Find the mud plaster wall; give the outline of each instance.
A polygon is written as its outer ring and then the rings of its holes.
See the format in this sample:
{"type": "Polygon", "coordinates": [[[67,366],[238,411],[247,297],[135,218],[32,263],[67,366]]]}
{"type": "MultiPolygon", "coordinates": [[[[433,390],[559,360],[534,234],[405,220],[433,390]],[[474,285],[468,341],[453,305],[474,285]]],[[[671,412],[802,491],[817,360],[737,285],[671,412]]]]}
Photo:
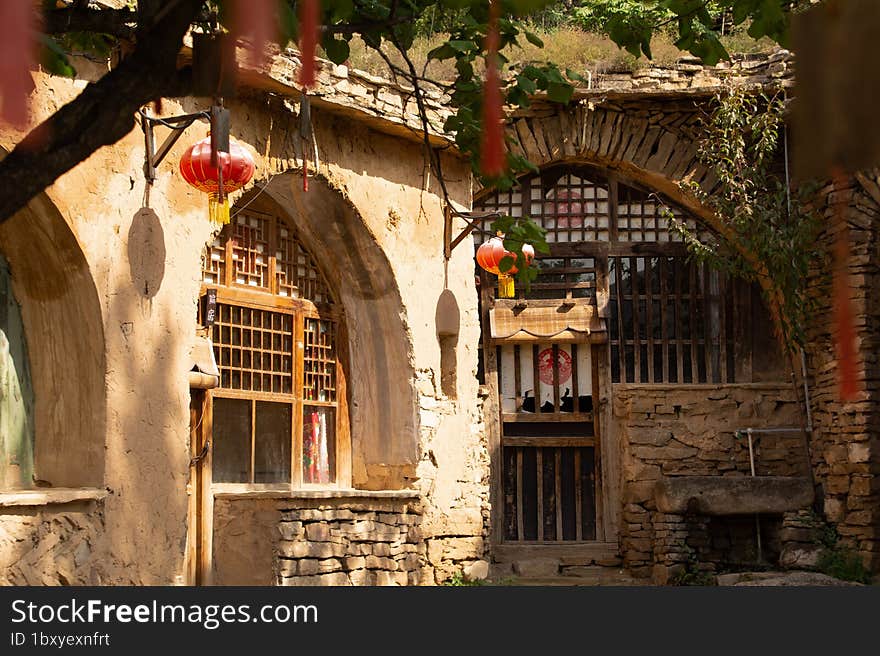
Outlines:
{"type": "MultiPolygon", "coordinates": [[[[639,385],[614,385],[613,411],[616,437],[623,446],[621,547],[624,564],[638,575],[649,576],[653,558],[654,528],[651,521],[651,511],[656,510],[653,485],[663,476],[709,475],[742,476],[751,474],[747,441],[733,437],[736,429],[800,426],[801,416],[791,385],[753,384],[749,385],[708,385],[668,387],[639,385]]],[[[756,474],[762,475],[804,476],[807,472],[807,458],[803,438],[796,433],[763,435],[755,441],[756,474]]]]}
{"type": "MultiPolygon", "coordinates": [[[[157,182],[148,190],[143,178],[143,133],[137,127],[116,145],[102,149],[59,180],[45,193],[78,241],[97,291],[105,344],[102,394],[108,422],[103,437],[103,485],[110,491],[103,505],[103,535],[97,555],[108,583],[165,584],[182,581],[186,545],[189,399],[186,374],[200,280],[200,256],[214,229],[207,220],[206,198],[183,183],[175,166],[186,146],[204,136],[206,125],[196,124],[187,131],[159,168],[157,182]]],[[[442,253],[443,226],[435,181],[425,179],[420,145],[370,131],[352,120],[341,121],[314,111],[322,178],[355,208],[368,234],[385,254],[400,301],[396,311],[405,340],[406,370],[395,372],[404,381],[408,396],[396,401],[396,423],[412,432],[371,436],[377,448],[356,461],[355,482],[371,488],[413,486],[424,496],[425,535],[479,537],[483,531],[484,481],[489,477],[479,415],[476,377],[478,329],[471,245],[459,246],[445,269],[442,253]],[[462,316],[457,352],[458,388],[454,400],[440,391],[440,349],[434,325],[435,306],[446,281],[456,297],[462,316]]],[[[294,116],[257,94],[233,105],[233,134],[256,155],[258,183],[299,165],[294,149],[271,137],[279,126],[298,125],[294,116]]],[[[34,107],[40,121],[85,87],[85,79],[70,81],[37,74],[34,107]]],[[[443,157],[452,200],[466,207],[470,197],[470,173],[460,161],[443,157]]],[[[164,100],[163,115],[192,112],[194,103],[164,100]]],[[[0,144],[9,150],[22,135],[8,132],[0,133],[0,144]]],[[[31,511],[37,522],[54,522],[52,508],[31,511]]],[[[77,62],[83,77],[104,72],[96,65],[77,62]]],[[[0,549],[0,567],[11,563],[11,551],[0,549]]],[[[380,381],[371,381],[378,397],[389,394],[380,381]]],[[[26,218],[18,216],[5,226],[11,231],[26,218]]],[[[319,260],[334,255],[315,253],[319,260]]]]}
{"type": "Polygon", "coordinates": [[[102,559],[104,514],[101,502],[82,502],[60,506],[46,506],[37,510],[30,508],[6,508],[0,515],[0,552],[3,562],[0,572],[0,585],[100,585],[106,583],[102,559]]]}

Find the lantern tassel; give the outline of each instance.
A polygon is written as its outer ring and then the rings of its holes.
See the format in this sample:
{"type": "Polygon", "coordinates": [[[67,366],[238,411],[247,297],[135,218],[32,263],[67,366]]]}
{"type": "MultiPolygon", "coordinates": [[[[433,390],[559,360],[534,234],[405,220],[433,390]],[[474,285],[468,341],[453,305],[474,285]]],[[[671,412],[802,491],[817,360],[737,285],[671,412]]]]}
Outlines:
{"type": "Polygon", "coordinates": [[[498,280],[498,284],[499,298],[515,298],[514,278],[504,274],[500,274],[498,280]]]}
{"type": "Polygon", "coordinates": [[[222,225],[230,223],[230,208],[228,195],[224,195],[224,197],[221,201],[219,194],[211,194],[209,197],[209,217],[212,222],[222,225]]]}

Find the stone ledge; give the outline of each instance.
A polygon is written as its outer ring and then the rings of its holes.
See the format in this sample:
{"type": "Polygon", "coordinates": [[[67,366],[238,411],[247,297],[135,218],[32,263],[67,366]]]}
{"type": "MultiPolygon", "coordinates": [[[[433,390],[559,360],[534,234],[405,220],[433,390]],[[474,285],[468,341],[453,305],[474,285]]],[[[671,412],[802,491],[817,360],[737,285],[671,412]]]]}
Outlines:
{"type": "Polygon", "coordinates": [[[288,488],[254,489],[244,489],[240,486],[235,484],[226,485],[222,484],[215,484],[212,488],[214,497],[220,499],[278,499],[282,500],[295,499],[349,499],[353,500],[368,499],[419,499],[421,495],[417,490],[368,490],[346,489],[308,489],[292,490],[288,488]]]}
{"type": "Polygon", "coordinates": [[[104,499],[108,494],[107,490],[96,488],[42,488],[38,489],[0,493],[0,507],[20,507],[65,504],[86,501],[96,501],[104,499]]]}
{"type": "Polygon", "coordinates": [[[778,514],[807,507],[813,502],[814,494],[810,480],[804,477],[761,476],[753,477],[684,476],[664,478],[657,482],[654,489],[657,507],[660,512],[672,514],[686,514],[690,509],[701,514],[718,516],[750,514],[778,514]]]}

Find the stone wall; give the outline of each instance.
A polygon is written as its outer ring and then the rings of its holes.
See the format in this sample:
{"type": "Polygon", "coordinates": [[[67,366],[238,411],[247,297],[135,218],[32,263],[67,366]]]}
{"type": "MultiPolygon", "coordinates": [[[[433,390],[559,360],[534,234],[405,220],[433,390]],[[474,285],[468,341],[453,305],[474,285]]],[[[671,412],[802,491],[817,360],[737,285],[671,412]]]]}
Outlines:
{"type": "Polygon", "coordinates": [[[322,503],[312,508],[281,508],[278,529],[281,537],[274,568],[277,584],[287,586],[333,585],[337,586],[390,585],[416,585],[420,583],[425,562],[425,548],[420,529],[421,510],[418,504],[371,500],[367,503],[340,500],[334,503],[322,503]]]}
{"type": "Polygon", "coordinates": [[[811,273],[811,287],[818,302],[808,340],[809,369],[812,376],[812,405],[815,430],[813,438],[813,468],[823,494],[823,506],[826,519],[837,529],[844,545],[858,551],[866,564],[876,570],[880,565],[880,398],[880,288],[880,257],[877,225],[880,218],[880,174],[875,170],[861,173],[836,189],[830,185],[820,191],[818,209],[824,217],[826,228],[820,240],[829,253],[839,227],[834,219],[835,203],[843,204],[851,244],[848,261],[849,278],[857,335],[857,369],[861,388],[854,401],[842,403],[838,394],[833,312],[830,304],[832,297],[830,256],[811,273]]]}
{"type": "Polygon", "coordinates": [[[57,504],[34,507],[0,507],[0,553],[3,557],[3,565],[0,569],[0,585],[101,585],[109,582],[103,569],[104,525],[104,510],[102,501],[85,501],[61,505],[57,504]]]}
{"type": "MultiPolygon", "coordinates": [[[[671,546],[678,538],[680,517],[656,514],[654,486],[664,476],[746,476],[751,474],[747,439],[733,436],[737,429],[800,426],[801,412],[790,384],[745,384],[741,385],[687,385],[672,387],[649,385],[614,385],[613,413],[618,438],[623,448],[622,515],[620,542],[624,565],[638,575],[649,576],[658,546],[671,546]]],[[[795,430],[791,433],[761,435],[754,438],[757,475],[804,476],[808,469],[803,437],[795,430]]]]}

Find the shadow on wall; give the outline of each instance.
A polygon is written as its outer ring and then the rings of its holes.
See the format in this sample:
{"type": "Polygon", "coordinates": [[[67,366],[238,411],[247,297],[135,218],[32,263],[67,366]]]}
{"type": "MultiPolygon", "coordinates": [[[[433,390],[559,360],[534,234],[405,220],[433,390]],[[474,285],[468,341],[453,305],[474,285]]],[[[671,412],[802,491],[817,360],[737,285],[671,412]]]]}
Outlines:
{"type": "Polygon", "coordinates": [[[350,342],[350,400],[354,486],[366,489],[407,487],[414,474],[418,450],[416,417],[417,405],[410,339],[404,320],[405,311],[390,263],[351,202],[321,177],[311,179],[309,193],[301,192],[302,180],[297,174],[288,173],[277,177],[265,192],[288,212],[307,246],[316,257],[337,291],[345,313],[350,342]]]}
{"type": "Polygon", "coordinates": [[[132,284],[138,293],[147,298],[152,298],[158,293],[164,277],[166,252],[164,233],[159,218],[153,209],[146,207],[141,209],[134,215],[128,235],[128,247],[127,251],[132,284]]]}

